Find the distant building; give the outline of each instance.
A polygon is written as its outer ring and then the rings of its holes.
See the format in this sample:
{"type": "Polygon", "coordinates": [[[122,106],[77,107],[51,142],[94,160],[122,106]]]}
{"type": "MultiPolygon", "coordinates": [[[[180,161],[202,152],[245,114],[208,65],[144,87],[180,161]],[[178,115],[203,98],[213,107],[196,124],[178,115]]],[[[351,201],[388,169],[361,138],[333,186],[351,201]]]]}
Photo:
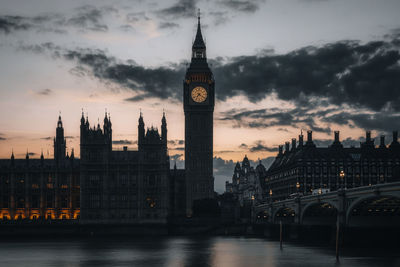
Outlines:
{"type": "Polygon", "coordinates": [[[241,165],[238,161],[235,167],[231,182],[226,181],[225,186],[225,193],[232,193],[234,197],[238,200],[238,203],[242,206],[247,203],[261,201],[263,198],[263,193],[262,182],[259,177],[265,173],[265,168],[260,161],[259,165],[257,165],[256,170],[251,166],[247,156],[245,156],[241,165]]]}
{"type": "Polygon", "coordinates": [[[376,146],[370,131],[366,131],[366,141],[360,143],[360,147],[349,147],[345,148],[340,141],[338,130],[334,134],[334,139],[332,143],[329,147],[316,147],[312,138],[312,131],[308,131],[306,144],[303,143],[303,134],[299,135],[299,140],[293,139],[291,147],[288,141],[285,145],[285,151],[283,151],[283,146],[279,146],[279,152],[271,166],[265,174],[263,178],[265,185],[265,195],[267,199],[274,200],[280,200],[299,195],[320,194],[329,191],[333,191],[343,188],[351,188],[372,185],[380,183],[391,182],[400,180],[400,145],[398,141],[398,133],[394,130],[392,140],[389,145],[385,145],[385,136],[380,136],[380,144],[376,146]]]}

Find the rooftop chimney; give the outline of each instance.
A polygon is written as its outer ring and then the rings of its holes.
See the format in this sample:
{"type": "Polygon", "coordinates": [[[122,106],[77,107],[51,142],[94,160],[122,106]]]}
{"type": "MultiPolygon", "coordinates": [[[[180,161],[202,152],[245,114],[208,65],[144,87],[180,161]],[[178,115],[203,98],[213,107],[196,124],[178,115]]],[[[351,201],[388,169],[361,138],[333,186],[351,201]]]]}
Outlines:
{"type": "Polygon", "coordinates": [[[294,138],[292,138],[292,150],[293,152],[296,148],[296,139],[294,138]]]}
{"type": "Polygon", "coordinates": [[[300,136],[299,134],[299,147],[302,147],[303,145],[303,135],[302,132],[300,136]]]}
{"type": "Polygon", "coordinates": [[[285,142],[285,152],[289,152],[290,146],[290,142],[285,142]]]}
{"type": "Polygon", "coordinates": [[[398,141],[398,132],[397,131],[393,131],[393,143],[397,143],[398,141]]]}
{"type": "Polygon", "coordinates": [[[312,140],[312,132],[313,131],[309,130],[307,132],[307,141],[306,145],[311,146],[315,145],[314,144],[312,140]]]}
{"type": "Polygon", "coordinates": [[[334,141],[335,143],[339,143],[340,142],[339,138],[339,134],[340,132],[339,131],[335,131],[334,134],[334,141]]]}
{"type": "Polygon", "coordinates": [[[380,146],[378,147],[383,148],[387,147],[385,145],[385,137],[383,134],[380,138],[380,146]]]}
{"type": "Polygon", "coordinates": [[[278,156],[282,155],[283,153],[283,146],[281,145],[279,145],[278,149],[279,147],[279,151],[278,156]]]}
{"type": "Polygon", "coordinates": [[[366,131],[366,141],[367,143],[371,141],[371,131],[366,131]]]}

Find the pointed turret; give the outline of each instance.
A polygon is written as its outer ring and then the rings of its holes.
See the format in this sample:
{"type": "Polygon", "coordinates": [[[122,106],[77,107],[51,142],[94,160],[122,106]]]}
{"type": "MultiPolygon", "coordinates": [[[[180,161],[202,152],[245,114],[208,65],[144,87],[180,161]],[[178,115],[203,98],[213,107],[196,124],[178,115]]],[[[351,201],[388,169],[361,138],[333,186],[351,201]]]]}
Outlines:
{"type": "MultiPolygon", "coordinates": [[[[206,47],[202,36],[201,29],[200,16],[200,12],[199,10],[198,16],[198,20],[197,31],[196,35],[192,48],[193,52],[197,51],[198,52],[205,52],[206,47]]],[[[203,54],[198,54],[194,53],[193,56],[193,58],[197,58],[200,56],[201,58],[205,58],[206,57],[205,53],[203,54]]]]}
{"type": "Polygon", "coordinates": [[[162,122],[161,131],[161,135],[162,141],[165,145],[166,147],[167,143],[167,124],[165,114],[165,112],[163,112],[163,116],[161,122],[162,122]]]}
{"type": "Polygon", "coordinates": [[[140,110],[140,114],[138,122],[138,147],[140,151],[141,149],[141,145],[143,144],[145,135],[145,126],[142,115],[142,113],[140,110]]]}
{"type": "Polygon", "coordinates": [[[55,159],[57,164],[65,158],[66,152],[66,141],[64,135],[64,130],[62,121],[61,117],[61,113],[59,114],[56,131],[56,136],[54,139],[54,157],[55,159]]]}

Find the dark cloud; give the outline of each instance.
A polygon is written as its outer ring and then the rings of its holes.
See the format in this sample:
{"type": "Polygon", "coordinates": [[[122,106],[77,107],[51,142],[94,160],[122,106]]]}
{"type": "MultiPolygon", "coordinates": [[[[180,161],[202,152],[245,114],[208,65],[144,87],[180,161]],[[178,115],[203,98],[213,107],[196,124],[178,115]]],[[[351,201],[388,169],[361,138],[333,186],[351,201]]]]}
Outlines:
{"type": "Polygon", "coordinates": [[[22,30],[27,30],[33,27],[33,24],[32,24],[23,17],[19,16],[3,16],[1,17],[0,18],[0,30],[4,33],[8,34],[15,31],[22,30]]]}
{"type": "Polygon", "coordinates": [[[278,151],[277,147],[270,147],[265,144],[264,141],[260,140],[258,140],[249,148],[250,152],[274,152],[278,151]]]}
{"type": "Polygon", "coordinates": [[[261,3],[265,1],[261,0],[222,0],[218,2],[218,3],[235,11],[251,13],[253,13],[259,9],[261,3]]]}
{"type": "Polygon", "coordinates": [[[80,73],[92,75],[108,83],[111,82],[130,89],[139,95],[125,100],[135,102],[150,97],[155,97],[161,99],[181,99],[181,92],[177,89],[182,86],[181,82],[184,75],[185,69],[184,64],[167,66],[152,68],[148,68],[134,64],[129,64],[119,63],[115,58],[108,56],[101,50],[96,50],[80,49],[82,50],[66,51],[63,55],[64,58],[76,61],[82,68],[80,73]]]}
{"type": "Polygon", "coordinates": [[[247,144],[243,143],[238,147],[242,149],[247,149],[248,148],[247,144]]]}
{"type": "Polygon", "coordinates": [[[218,79],[219,86],[217,91],[219,99],[223,100],[234,95],[245,95],[251,101],[256,103],[275,91],[279,99],[291,101],[298,103],[305,102],[313,97],[325,97],[329,102],[337,105],[346,104],[353,106],[366,107],[376,111],[385,108],[400,110],[400,95],[396,93],[400,87],[400,76],[399,53],[400,45],[385,41],[379,41],[362,44],[356,41],[343,41],[319,47],[307,47],[282,55],[277,55],[269,53],[252,56],[245,56],[229,59],[227,63],[217,61],[214,68],[214,74],[218,79]]]}
{"type": "Polygon", "coordinates": [[[129,145],[133,144],[133,142],[129,140],[113,140],[112,143],[116,145],[129,145]]]}
{"type": "Polygon", "coordinates": [[[253,110],[239,109],[232,109],[221,113],[217,120],[233,122],[233,127],[258,128],[267,128],[277,126],[289,126],[297,128],[305,127],[306,128],[317,132],[330,133],[331,129],[328,127],[320,127],[314,118],[313,113],[310,113],[310,107],[305,108],[283,109],[274,108],[253,110]]]}
{"type": "MultiPolygon", "coordinates": [[[[235,127],[264,128],[276,126],[284,130],[288,127],[305,128],[318,132],[331,133],[329,125],[321,125],[318,120],[322,120],[326,123],[346,124],[364,128],[378,124],[374,129],[388,130],[387,122],[392,127],[398,125],[396,112],[400,112],[400,60],[398,36],[395,32],[385,37],[383,41],[376,41],[363,44],[356,41],[342,41],[318,47],[305,47],[283,55],[276,55],[272,50],[265,50],[254,56],[245,56],[225,59],[219,58],[209,60],[213,67],[214,76],[218,82],[216,90],[217,98],[222,101],[236,95],[244,95],[252,102],[256,103],[273,93],[279,99],[295,105],[295,109],[231,110],[221,114],[219,120],[233,122],[235,127]],[[352,120],[347,115],[340,121],[340,115],[334,114],[334,110],[366,110],[365,114],[358,115],[352,114],[352,120]],[[333,107],[331,110],[321,110],[321,107],[333,107]]],[[[81,76],[94,76],[115,89],[115,85],[132,90],[136,95],[126,101],[138,102],[150,97],[181,101],[182,80],[187,66],[185,62],[150,68],[139,65],[133,61],[121,61],[98,49],[81,49],[65,50],[49,42],[42,45],[25,46],[21,48],[39,53],[50,52],[53,56],[76,62],[76,66],[71,73],[81,76]]]]}
{"type": "Polygon", "coordinates": [[[159,28],[162,29],[167,29],[178,28],[179,26],[179,24],[171,22],[162,22],[160,23],[159,24],[159,28]]]}
{"type": "Polygon", "coordinates": [[[400,114],[396,113],[385,112],[367,113],[356,113],[343,111],[332,115],[328,115],[322,118],[322,121],[331,123],[335,123],[341,125],[350,125],[369,130],[377,130],[381,131],[385,133],[390,133],[391,131],[400,129],[400,114]]]}
{"type": "Polygon", "coordinates": [[[130,23],[136,23],[140,21],[147,21],[151,19],[145,14],[147,13],[144,12],[135,12],[131,13],[128,13],[126,16],[126,21],[130,23]]]}
{"type": "MultiPolygon", "coordinates": [[[[213,65],[213,72],[218,82],[216,93],[218,99],[223,101],[230,97],[237,95],[244,95],[252,102],[258,102],[272,93],[276,94],[279,99],[289,101],[301,106],[309,106],[312,99],[325,99],[325,104],[346,105],[356,108],[362,107],[377,111],[382,109],[400,111],[400,94],[397,93],[400,88],[400,56],[399,51],[400,45],[395,45],[390,41],[371,42],[364,44],[354,41],[345,41],[326,45],[321,47],[307,47],[282,55],[276,55],[266,50],[255,56],[244,56],[224,60],[220,58],[210,61],[213,65]]],[[[79,75],[92,75],[102,80],[106,83],[114,83],[132,90],[139,94],[127,100],[132,101],[140,101],[148,97],[154,97],[162,99],[170,98],[181,101],[181,81],[187,65],[183,62],[154,68],[147,68],[132,62],[120,62],[113,57],[100,50],[80,49],[64,51],[47,43],[47,48],[42,45],[30,47],[36,50],[51,49],[67,59],[77,61],[79,69],[79,75]]],[[[280,116],[291,116],[283,114],[280,116]]]]}
{"type": "Polygon", "coordinates": [[[44,137],[39,139],[43,140],[51,140],[54,138],[50,137],[44,137]]]}
{"type": "Polygon", "coordinates": [[[197,0],[179,0],[172,5],[166,8],[157,11],[157,13],[160,17],[177,18],[192,18],[196,16],[196,6],[197,0]]]}
{"type": "Polygon", "coordinates": [[[47,96],[53,94],[53,91],[51,89],[45,88],[47,89],[44,89],[35,93],[39,94],[37,95],[47,96]]]}
{"type": "Polygon", "coordinates": [[[288,129],[284,128],[278,128],[277,131],[288,132],[288,129]]]}
{"type": "Polygon", "coordinates": [[[108,27],[103,20],[106,15],[114,15],[118,14],[118,10],[113,7],[107,6],[98,7],[87,5],[76,8],[71,16],[63,14],[53,13],[47,13],[43,15],[33,16],[24,16],[12,15],[0,16],[0,32],[8,34],[18,31],[34,30],[37,32],[67,33],[67,29],[72,28],[84,31],[107,31],[108,27]]]}
{"type": "Polygon", "coordinates": [[[65,139],[72,139],[79,138],[79,136],[65,136],[65,139]]]}
{"type": "Polygon", "coordinates": [[[2,137],[0,136],[0,141],[3,141],[8,139],[4,137],[2,137]]]}
{"type": "Polygon", "coordinates": [[[176,140],[168,140],[168,145],[176,146],[178,145],[182,145],[184,144],[184,140],[178,139],[174,139],[176,140]]]}
{"type": "Polygon", "coordinates": [[[103,21],[104,15],[109,14],[117,14],[118,10],[112,7],[105,6],[98,8],[94,6],[89,5],[85,5],[75,9],[76,14],[75,14],[64,22],[60,23],[68,26],[72,26],[83,30],[100,31],[104,32],[108,31],[108,27],[103,21]]]}

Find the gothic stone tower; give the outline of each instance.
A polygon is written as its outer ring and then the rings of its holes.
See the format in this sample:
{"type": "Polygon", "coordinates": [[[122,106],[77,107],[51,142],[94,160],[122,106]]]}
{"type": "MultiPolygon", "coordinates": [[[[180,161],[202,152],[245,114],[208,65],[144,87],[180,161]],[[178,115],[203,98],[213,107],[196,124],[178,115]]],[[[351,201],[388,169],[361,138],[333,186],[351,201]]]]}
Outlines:
{"type": "Polygon", "coordinates": [[[61,162],[65,159],[66,153],[66,141],[64,135],[64,131],[63,124],[61,119],[61,115],[59,115],[56,131],[56,136],[54,139],[54,157],[57,166],[61,164],[61,162]]]}
{"type": "Polygon", "coordinates": [[[206,55],[206,47],[202,37],[200,22],[200,17],[198,17],[198,24],[197,33],[192,48],[192,57],[190,66],[187,70],[183,86],[183,93],[185,120],[185,162],[187,194],[186,197],[186,214],[191,217],[192,211],[193,201],[208,198],[213,198],[214,190],[213,163],[213,122],[214,100],[215,96],[213,75],[208,65],[206,55]]]}

